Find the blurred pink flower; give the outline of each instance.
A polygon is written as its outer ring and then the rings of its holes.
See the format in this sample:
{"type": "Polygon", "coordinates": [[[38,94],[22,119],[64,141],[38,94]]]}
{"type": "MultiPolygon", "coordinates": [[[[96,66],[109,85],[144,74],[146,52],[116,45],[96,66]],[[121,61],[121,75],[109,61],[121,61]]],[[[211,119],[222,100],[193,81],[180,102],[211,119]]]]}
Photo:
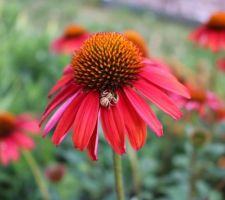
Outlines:
{"type": "Polygon", "coordinates": [[[53,42],[51,45],[50,50],[55,53],[62,54],[72,54],[77,50],[78,50],[84,41],[88,38],[90,34],[86,31],[86,29],[79,25],[70,25],[66,27],[62,36],[61,36],[55,40],[53,42]]]}
{"type": "Polygon", "coordinates": [[[20,149],[33,149],[35,145],[34,141],[27,135],[28,132],[37,133],[39,133],[38,121],[33,120],[28,114],[24,114],[17,116],[15,116],[10,113],[5,112],[1,112],[0,115],[0,161],[4,166],[8,165],[11,161],[17,161],[19,158],[19,153],[20,149]]]}

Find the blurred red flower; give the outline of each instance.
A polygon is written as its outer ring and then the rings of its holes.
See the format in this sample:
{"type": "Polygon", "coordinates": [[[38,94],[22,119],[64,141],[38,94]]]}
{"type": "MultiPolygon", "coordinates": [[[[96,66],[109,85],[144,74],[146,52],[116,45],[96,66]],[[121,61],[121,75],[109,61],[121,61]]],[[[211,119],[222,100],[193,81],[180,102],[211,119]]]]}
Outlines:
{"type": "Polygon", "coordinates": [[[79,49],[79,48],[82,44],[89,36],[89,34],[86,29],[79,25],[70,25],[66,27],[62,36],[61,36],[55,40],[53,42],[51,45],[50,50],[55,53],[62,54],[70,54],[74,53],[75,50],[79,49]]]}
{"type": "Polygon", "coordinates": [[[167,91],[184,97],[189,99],[189,94],[184,86],[178,82],[174,76],[153,61],[143,58],[137,47],[122,34],[121,33],[98,33],[93,35],[89,38],[72,58],[71,68],[56,84],[49,93],[49,97],[58,92],[46,108],[41,120],[41,124],[53,113],[44,128],[44,135],[47,135],[57,123],[52,139],[53,143],[57,145],[64,139],[70,129],[73,128],[73,139],[74,147],[82,151],[87,148],[90,157],[94,160],[97,160],[98,138],[98,124],[100,120],[106,140],[112,147],[116,153],[121,154],[125,153],[125,139],[126,135],[135,151],[139,149],[145,144],[147,131],[146,130],[147,125],[159,136],[163,135],[162,125],[150,107],[147,102],[151,101],[163,111],[175,119],[181,118],[181,113],[173,100],[167,95],[167,91]],[[52,112],[58,107],[55,113],[52,112]]]}
{"type": "Polygon", "coordinates": [[[8,165],[11,161],[17,161],[19,158],[19,153],[20,149],[33,149],[35,145],[34,141],[27,135],[28,132],[39,133],[38,121],[33,120],[29,115],[25,114],[19,115],[20,116],[15,116],[10,113],[5,112],[1,112],[0,115],[0,161],[4,166],[8,165]]]}
{"type": "Polygon", "coordinates": [[[198,44],[203,47],[211,49],[214,52],[222,50],[225,50],[225,12],[215,12],[217,13],[213,13],[211,17],[209,18],[207,22],[198,28],[193,32],[190,35],[190,39],[198,44]]]}
{"type": "Polygon", "coordinates": [[[205,117],[206,111],[209,109],[214,112],[218,109],[220,109],[223,104],[223,103],[213,92],[207,91],[203,89],[197,87],[191,84],[186,84],[186,86],[191,97],[190,99],[186,99],[175,96],[174,95],[174,100],[176,100],[179,105],[189,111],[194,111],[198,112],[201,117],[205,117]]]}

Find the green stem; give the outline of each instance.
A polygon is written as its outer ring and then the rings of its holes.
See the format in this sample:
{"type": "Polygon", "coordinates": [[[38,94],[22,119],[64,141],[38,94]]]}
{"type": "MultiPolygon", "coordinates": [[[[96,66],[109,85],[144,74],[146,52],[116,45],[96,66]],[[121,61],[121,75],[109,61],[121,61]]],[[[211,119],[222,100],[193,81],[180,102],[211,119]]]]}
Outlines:
{"type": "Polygon", "coordinates": [[[132,173],[133,185],[133,191],[136,198],[138,198],[138,196],[140,189],[140,179],[138,165],[138,160],[136,152],[132,149],[130,145],[128,145],[128,149],[127,154],[128,152],[128,157],[130,161],[132,173]]]}
{"type": "Polygon", "coordinates": [[[217,72],[217,67],[213,67],[211,71],[211,74],[209,86],[210,90],[215,90],[216,89],[217,77],[218,73],[217,72]]]}
{"type": "Polygon", "coordinates": [[[123,181],[122,164],[121,157],[114,152],[113,153],[113,163],[114,167],[115,183],[117,198],[117,200],[125,200],[124,192],[123,181]]]}
{"type": "Polygon", "coordinates": [[[193,151],[191,156],[190,165],[190,175],[189,190],[190,188],[189,195],[189,200],[193,200],[196,196],[196,177],[197,179],[196,175],[195,166],[196,168],[197,153],[195,148],[194,146],[193,151]]]}
{"type": "Polygon", "coordinates": [[[44,181],[40,170],[37,164],[32,155],[29,151],[25,151],[24,149],[23,153],[24,157],[26,160],[33,174],[35,180],[39,189],[40,193],[41,193],[44,200],[50,200],[50,198],[47,187],[46,186],[45,181],[44,181]]]}

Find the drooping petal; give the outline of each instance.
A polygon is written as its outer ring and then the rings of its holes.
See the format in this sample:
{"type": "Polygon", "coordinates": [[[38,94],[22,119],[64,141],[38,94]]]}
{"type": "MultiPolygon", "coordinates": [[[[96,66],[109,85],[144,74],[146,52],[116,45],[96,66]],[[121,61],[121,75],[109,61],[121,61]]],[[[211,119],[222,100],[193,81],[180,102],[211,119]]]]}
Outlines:
{"type": "Polygon", "coordinates": [[[28,114],[23,114],[17,117],[17,128],[28,132],[31,133],[37,134],[40,133],[40,129],[38,125],[38,120],[37,120],[33,118],[28,114]]]}
{"type": "Polygon", "coordinates": [[[137,89],[145,96],[157,106],[163,111],[168,114],[172,117],[176,119],[179,119],[181,116],[182,115],[180,111],[176,105],[170,99],[164,92],[152,84],[149,83],[144,80],[139,80],[133,84],[136,89],[137,89]]]}
{"type": "Polygon", "coordinates": [[[42,124],[44,120],[48,117],[51,112],[62,103],[67,99],[75,94],[77,94],[79,89],[79,87],[75,86],[72,84],[69,85],[69,86],[63,89],[60,93],[56,95],[48,105],[43,114],[41,118],[40,125],[42,124]]]}
{"type": "Polygon", "coordinates": [[[7,147],[6,148],[7,152],[8,150],[8,155],[10,160],[17,161],[19,158],[19,150],[17,144],[9,138],[9,140],[8,138],[5,142],[7,147]]]}
{"type": "Polygon", "coordinates": [[[48,94],[48,98],[49,97],[64,86],[69,82],[73,80],[73,75],[69,73],[65,75],[59,80],[57,82],[53,87],[48,94]]]}
{"type": "Polygon", "coordinates": [[[148,81],[166,90],[184,97],[189,98],[190,98],[190,96],[186,88],[180,83],[178,81],[174,76],[167,71],[164,70],[160,68],[155,67],[151,67],[150,65],[148,66],[143,68],[143,69],[140,74],[141,76],[142,77],[148,81]]]}
{"type": "Polygon", "coordinates": [[[135,150],[139,150],[145,143],[146,142],[147,130],[146,124],[137,113],[133,107],[130,103],[125,94],[121,91],[118,92],[119,98],[118,106],[119,108],[123,114],[125,120],[125,124],[129,139],[130,142],[132,146],[135,150]]]}
{"type": "Polygon", "coordinates": [[[90,139],[89,143],[87,147],[89,157],[93,160],[98,160],[98,141],[99,137],[98,128],[98,122],[97,122],[93,133],[90,139]]]}
{"type": "Polygon", "coordinates": [[[20,132],[16,132],[11,136],[18,145],[19,146],[24,148],[25,149],[33,149],[35,146],[35,144],[33,140],[29,137],[24,134],[18,133],[20,132]]]}
{"type": "Polygon", "coordinates": [[[158,136],[162,136],[163,135],[163,131],[162,126],[160,122],[157,118],[154,113],[145,101],[145,100],[138,95],[134,90],[129,87],[125,87],[124,90],[127,97],[132,105],[136,111],[140,116],[158,136]]]}
{"type": "Polygon", "coordinates": [[[72,101],[65,110],[54,132],[52,139],[53,144],[58,145],[62,141],[64,137],[72,126],[73,123],[79,107],[82,100],[84,99],[85,95],[84,93],[81,93],[74,99],[72,101]]]}
{"type": "Polygon", "coordinates": [[[46,124],[44,130],[44,135],[43,135],[44,137],[48,134],[58,121],[64,112],[65,110],[70,104],[77,95],[76,94],[71,97],[65,102],[59,108],[52,116],[46,124]]]}
{"type": "Polygon", "coordinates": [[[76,148],[82,151],[86,148],[92,135],[97,122],[97,120],[99,109],[99,94],[96,92],[90,92],[83,100],[80,106],[76,115],[73,127],[73,141],[75,148],[76,148]]]}
{"type": "Polygon", "coordinates": [[[116,153],[121,154],[125,153],[125,134],[126,130],[125,129],[124,120],[123,116],[121,112],[116,105],[112,106],[108,107],[110,108],[102,107],[101,108],[101,119],[103,131],[107,141],[112,147],[116,153]]]}
{"type": "Polygon", "coordinates": [[[3,166],[7,166],[9,164],[10,160],[9,151],[7,151],[7,145],[5,141],[1,141],[0,144],[0,162],[1,162],[3,166]]]}

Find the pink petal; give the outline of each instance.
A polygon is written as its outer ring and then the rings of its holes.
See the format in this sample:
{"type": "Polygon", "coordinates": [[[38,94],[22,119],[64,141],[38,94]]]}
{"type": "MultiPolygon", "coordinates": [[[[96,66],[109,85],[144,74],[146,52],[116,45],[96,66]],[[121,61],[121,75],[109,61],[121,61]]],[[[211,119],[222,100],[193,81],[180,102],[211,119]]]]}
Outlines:
{"type": "Polygon", "coordinates": [[[163,131],[162,126],[160,122],[157,118],[154,113],[145,101],[145,100],[140,97],[134,90],[128,87],[125,87],[124,90],[127,97],[132,105],[136,111],[140,116],[149,126],[158,136],[162,136],[163,135],[163,131]]]}
{"type": "Polygon", "coordinates": [[[63,89],[60,93],[56,95],[53,99],[48,105],[44,112],[42,118],[41,116],[40,126],[43,122],[56,107],[57,107],[67,99],[73,95],[78,93],[79,87],[76,86],[72,84],[70,84],[70,85],[63,89]]]}
{"type": "Polygon", "coordinates": [[[5,151],[6,149],[8,152],[8,157],[10,160],[17,161],[19,158],[19,150],[17,144],[13,141],[12,140],[11,136],[8,140],[7,138],[7,141],[5,141],[6,147],[5,151]]]}
{"type": "Polygon", "coordinates": [[[89,143],[87,147],[89,157],[93,160],[98,160],[98,141],[99,137],[98,128],[98,122],[97,122],[93,133],[90,139],[89,143]]]}
{"type": "Polygon", "coordinates": [[[64,68],[63,73],[65,75],[69,74],[73,74],[73,69],[70,63],[69,65],[68,65],[64,68]]]}
{"type": "Polygon", "coordinates": [[[111,145],[115,152],[119,153],[117,154],[121,154],[125,153],[125,132],[126,132],[125,128],[123,115],[121,111],[116,104],[113,106],[108,107],[110,108],[102,107],[101,108],[101,118],[102,126],[107,142],[111,145]]]}
{"type": "Polygon", "coordinates": [[[35,144],[33,140],[29,137],[21,133],[17,132],[12,135],[12,136],[14,140],[17,144],[17,145],[22,147],[26,149],[33,149],[35,146],[35,144]]]}
{"type": "Polygon", "coordinates": [[[17,125],[18,129],[21,129],[25,131],[37,134],[40,133],[40,129],[38,125],[38,120],[32,118],[30,115],[26,114],[21,114],[23,115],[18,116],[17,121],[17,125]]]}
{"type": "Polygon", "coordinates": [[[83,100],[80,106],[76,115],[73,127],[73,141],[75,148],[76,148],[82,151],[86,148],[89,142],[95,128],[97,121],[98,114],[99,110],[99,94],[96,92],[90,92],[83,100]]]}
{"type": "Polygon", "coordinates": [[[7,145],[5,141],[1,141],[0,144],[0,160],[3,165],[3,166],[7,166],[9,164],[10,160],[9,151],[7,151],[7,145]]]}
{"type": "Polygon", "coordinates": [[[48,97],[49,97],[64,86],[69,82],[73,80],[73,76],[72,74],[69,74],[65,75],[59,80],[57,82],[54,86],[50,91],[48,95],[48,97]]]}
{"type": "Polygon", "coordinates": [[[140,117],[134,109],[133,107],[130,103],[126,96],[123,92],[120,91],[118,92],[119,98],[118,106],[121,111],[123,114],[125,120],[125,124],[129,139],[130,142],[132,146],[135,150],[138,150],[145,144],[147,135],[147,128],[145,123],[140,117]]]}
{"type": "Polygon", "coordinates": [[[70,104],[74,99],[75,97],[76,99],[77,94],[74,95],[67,100],[67,101],[63,103],[64,104],[60,106],[58,110],[54,113],[45,126],[44,131],[44,135],[43,135],[44,137],[48,134],[58,121],[64,112],[65,110],[70,104]]]}
{"type": "Polygon", "coordinates": [[[163,91],[159,89],[155,86],[143,80],[138,80],[137,82],[133,84],[135,88],[139,90],[142,93],[151,101],[162,110],[166,113],[170,115],[172,117],[176,119],[179,119],[181,116],[182,115],[179,109],[178,108],[163,91]]]}
{"type": "Polygon", "coordinates": [[[71,127],[75,119],[75,117],[77,113],[79,107],[82,100],[84,99],[85,95],[84,93],[81,93],[74,99],[72,101],[65,110],[54,132],[52,139],[53,144],[54,144],[58,145],[64,138],[71,127]]]}
{"type": "Polygon", "coordinates": [[[180,83],[177,80],[174,76],[167,71],[164,70],[160,68],[155,67],[151,67],[150,65],[145,67],[144,67],[142,72],[140,74],[143,78],[152,83],[166,90],[184,97],[189,98],[190,98],[190,96],[186,88],[180,83]]]}

